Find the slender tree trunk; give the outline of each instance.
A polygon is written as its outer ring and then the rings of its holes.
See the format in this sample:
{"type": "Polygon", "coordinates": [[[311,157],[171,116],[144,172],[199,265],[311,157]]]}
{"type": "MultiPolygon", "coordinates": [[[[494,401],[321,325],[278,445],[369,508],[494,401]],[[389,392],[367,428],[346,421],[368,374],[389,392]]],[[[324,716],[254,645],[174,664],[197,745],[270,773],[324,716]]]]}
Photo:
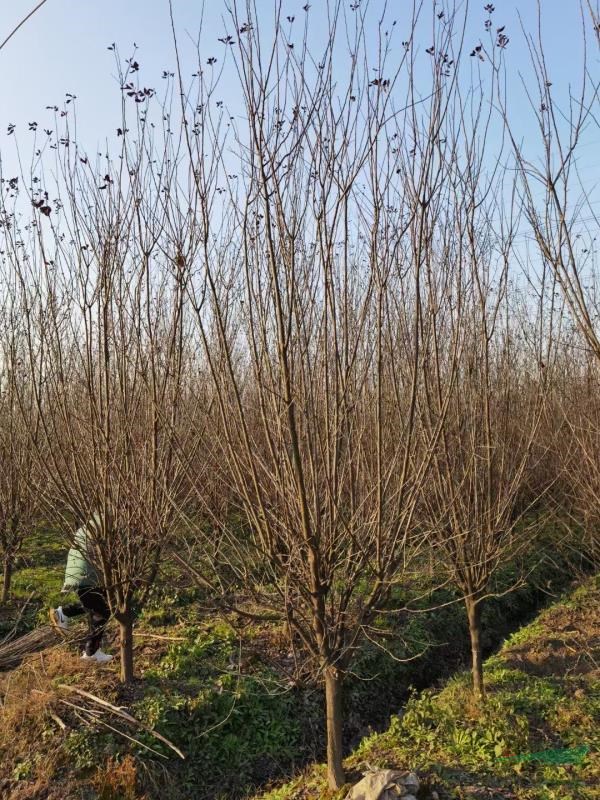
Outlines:
{"type": "Polygon", "coordinates": [[[7,555],[4,561],[3,576],[3,585],[0,603],[4,604],[8,602],[10,595],[10,593],[13,565],[12,558],[7,555]]]}
{"type": "Polygon", "coordinates": [[[119,623],[120,641],[120,660],[121,672],[120,676],[123,683],[131,683],[134,678],[133,636],[133,613],[129,610],[124,612],[120,612],[117,617],[119,623]]]}
{"type": "Polygon", "coordinates": [[[485,692],[483,680],[483,673],[481,643],[481,607],[480,602],[470,597],[465,600],[468,619],[472,659],[472,672],[473,690],[478,697],[483,700],[485,697],[485,692]]]}
{"type": "Polygon", "coordinates": [[[342,736],[342,682],[339,671],[333,667],[328,667],[325,672],[326,715],[327,731],[327,768],[328,784],[331,789],[336,790],[340,789],[345,783],[345,777],[343,767],[342,736]]]}

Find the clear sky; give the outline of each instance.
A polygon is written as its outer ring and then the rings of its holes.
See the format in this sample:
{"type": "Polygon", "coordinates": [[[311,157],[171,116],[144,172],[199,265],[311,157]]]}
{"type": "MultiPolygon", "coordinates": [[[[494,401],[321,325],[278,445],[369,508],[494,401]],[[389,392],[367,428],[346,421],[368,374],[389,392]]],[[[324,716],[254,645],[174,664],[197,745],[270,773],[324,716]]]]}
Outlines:
{"type": "MultiPolygon", "coordinates": [[[[144,84],[160,89],[161,72],[175,67],[168,0],[49,0],[21,29],[0,53],[0,151],[7,176],[14,156],[15,136],[7,136],[8,126],[14,124],[20,147],[27,146],[28,123],[34,120],[41,126],[50,123],[46,105],[61,105],[67,92],[77,95],[78,139],[90,150],[115,135],[120,115],[120,96],[113,55],[106,47],[116,41],[123,58],[130,53],[134,42],[138,45],[136,56],[142,67],[144,84]]],[[[578,0],[541,0],[545,42],[556,90],[564,92],[569,83],[577,83],[581,75],[581,23],[578,0]]],[[[494,23],[505,25],[510,41],[506,51],[512,104],[524,112],[518,115],[524,137],[529,133],[524,97],[518,78],[519,71],[527,70],[528,56],[519,24],[519,13],[527,28],[535,28],[537,0],[495,0],[494,23]]],[[[200,0],[173,0],[177,31],[184,50],[184,75],[191,76],[197,66],[191,42],[197,38],[203,9],[200,0]]],[[[225,0],[206,0],[202,25],[202,58],[222,55],[224,46],[216,40],[226,32],[234,32],[225,21],[227,14],[225,0]]],[[[309,12],[315,42],[326,28],[326,0],[312,0],[308,13],[302,10],[308,0],[284,0],[285,13],[296,18],[296,26],[309,12]]],[[[370,0],[369,13],[373,19],[373,43],[376,23],[385,6],[389,20],[397,19],[400,32],[408,23],[413,0],[370,0]]],[[[589,133],[579,163],[591,188],[600,177],[600,127],[589,133]]],[[[0,42],[35,5],[37,0],[0,0],[0,42]]],[[[469,36],[474,46],[483,34],[486,0],[469,3],[469,36]]],[[[273,0],[256,0],[260,24],[268,28],[272,18],[273,0]]],[[[597,45],[591,43],[590,67],[598,76],[600,69],[597,45]]],[[[342,0],[347,12],[354,0],[342,0]]],[[[424,31],[422,49],[428,47],[424,31]]],[[[424,0],[425,7],[435,0],[424,0]]]]}

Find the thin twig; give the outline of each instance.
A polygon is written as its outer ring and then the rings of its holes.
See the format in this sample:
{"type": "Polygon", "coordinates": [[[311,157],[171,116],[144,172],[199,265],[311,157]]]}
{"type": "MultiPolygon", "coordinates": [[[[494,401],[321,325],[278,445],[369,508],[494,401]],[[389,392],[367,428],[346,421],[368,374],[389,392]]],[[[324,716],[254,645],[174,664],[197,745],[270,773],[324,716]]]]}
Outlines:
{"type": "Polygon", "coordinates": [[[41,0],[36,7],[25,16],[9,34],[0,45],[0,51],[27,21],[48,1],[46,0],[41,0]]]}

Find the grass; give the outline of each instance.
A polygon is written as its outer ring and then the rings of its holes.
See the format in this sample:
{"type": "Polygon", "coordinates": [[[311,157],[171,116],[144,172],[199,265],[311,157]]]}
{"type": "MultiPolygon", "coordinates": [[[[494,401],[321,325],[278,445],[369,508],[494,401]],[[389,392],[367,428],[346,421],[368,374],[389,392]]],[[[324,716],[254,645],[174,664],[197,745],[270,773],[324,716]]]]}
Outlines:
{"type": "Polygon", "coordinates": [[[16,560],[11,585],[11,600],[8,606],[0,609],[0,639],[12,628],[16,610],[28,601],[29,605],[20,622],[20,633],[25,633],[46,619],[48,606],[55,606],[67,600],[61,592],[64,575],[64,567],[67,546],[62,537],[53,529],[46,525],[41,525],[26,537],[16,560]]]}
{"type": "MultiPolygon", "coordinates": [[[[598,800],[600,794],[600,580],[598,576],[539,615],[535,621],[508,638],[500,652],[487,661],[485,673],[488,698],[485,707],[474,702],[468,674],[463,673],[448,681],[443,690],[414,693],[401,714],[393,717],[387,731],[367,737],[346,761],[347,770],[354,775],[369,766],[418,770],[426,784],[444,798],[478,797],[526,800],[598,800]],[[572,764],[564,749],[584,747],[572,764]]],[[[315,768],[286,786],[260,796],[262,800],[309,800],[327,797],[322,767],[315,768]]]]}
{"type": "MultiPolygon", "coordinates": [[[[122,693],[111,666],[99,672],[92,690],[109,700],[127,706],[136,717],[160,731],[188,754],[185,762],[174,760],[162,745],[140,733],[138,739],[169,758],[161,758],[101,727],[87,728],[70,716],[67,731],[58,730],[49,711],[58,703],[54,683],[59,679],[85,686],[91,675],[82,671],[77,655],[64,650],[38,657],[4,679],[11,688],[14,713],[0,712],[0,796],[3,780],[9,780],[17,798],[35,786],[56,786],[59,800],[78,798],[113,800],[131,795],[132,800],[187,800],[248,798],[264,785],[277,783],[321,758],[324,751],[323,700],[319,686],[291,682],[286,671],[288,644],[283,631],[272,625],[232,627],[229,621],[205,610],[201,592],[183,582],[168,566],[137,622],[135,643],[137,672],[144,679],[122,693]],[[20,721],[18,743],[7,726],[18,717],[20,721]],[[25,700],[34,693],[38,700],[30,709],[25,700]]],[[[399,662],[388,657],[380,648],[368,642],[359,653],[345,689],[345,731],[348,751],[363,741],[357,753],[371,741],[383,743],[386,735],[364,736],[388,726],[390,711],[405,705],[411,687],[422,688],[456,671],[469,647],[463,607],[449,589],[435,590],[421,601],[421,613],[393,615],[391,648],[400,659],[420,654],[418,659],[399,662]],[[425,611],[428,605],[451,603],[435,611],[425,611]]],[[[44,530],[36,540],[28,543],[14,576],[15,608],[34,591],[30,610],[24,619],[25,628],[46,619],[47,607],[66,600],[60,593],[66,552],[63,541],[44,530]]],[[[561,561],[540,566],[527,587],[486,603],[484,619],[485,646],[489,652],[516,621],[530,616],[556,587],[567,584],[569,573],[561,561]]],[[[498,726],[486,733],[487,721],[483,718],[466,739],[453,731],[448,753],[476,752],[468,763],[473,771],[481,754],[512,743],[513,728],[498,726]]],[[[323,767],[316,766],[289,785],[275,789],[268,798],[338,798],[323,788],[323,767]]],[[[455,682],[456,706],[469,694],[462,677],[455,682]]],[[[515,579],[513,567],[498,577],[498,590],[515,579]]],[[[357,776],[362,763],[358,755],[348,762],[357,776]]],[[[449,709],[439,716],[451,730],[449,709]]],[[[430,769],[452,769],[440,759],[430,769]]],[[[520,702],[533,704],[535,697],[523,695],[520,702]]],[[[416,693],[408,702],[407,713],[417,701],[416,693]]],[[[576,596],[571,603],[587,604],[576,596]]]]}

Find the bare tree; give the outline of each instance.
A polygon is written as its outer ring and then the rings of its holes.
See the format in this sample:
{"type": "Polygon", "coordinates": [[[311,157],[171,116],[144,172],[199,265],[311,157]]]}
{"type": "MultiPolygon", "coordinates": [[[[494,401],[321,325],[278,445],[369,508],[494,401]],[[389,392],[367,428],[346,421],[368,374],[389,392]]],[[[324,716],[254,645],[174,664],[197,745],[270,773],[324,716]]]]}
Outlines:
{"type": "MultiPolygon", "coordinates": [[[[595,472],[596,444],[595,402],[588,391],[594,383],[595,369],[589,363],[589,353],[596,359],[600,359],[600,341],[598,331],[600,296],[598,283],[596,238],[600,220],[596,209],[597,199],[578,163],[581,149],[589,144],[589,130],[598,130],[598,118],[600,82],[589,67],[591,50],[597,53],[600,42],[600,20],[597,3],[587,2],[580,6],[581,26],[581,80],[578,87],[570,87],[565,95],[553,79],[555,69],[544,42],[544,22],[541,5],[538,5],[538,26],[534,33],[522,30],[530,54],[531,78],[525,85],[534,124],[540,136],[520,140],[516,120],[510,116],[507,104],[503,104],[505,123],[516,159],[527,221],[543,267],[553,273],[571,320],[582,335],[588,355],[568,330],[562,335],[564,356],[562,368],[565,377],[557,388],[555,413],[563,434],[557,441],[558,457],[571,490],[566,492],[565,499],[579,509],[579,523],[594,514],[597,479],[595,472]],[[589,410],[585,408],[584,397],[590,401],[589,410]]],[[[595,527],[591,524],[588,533],[593,539],[595,527]]]]}
{"type": "Polygon", "coordinates": [[[578,557],[584,565],[596,567],[600,560],[600,537],[598,526],[598,515],[600,507],[600,435],[598,397],[598,360],[594,352],[576,345],[568,350],[562,364],[561,380],[555,388],[553,405],[555,426],[558,430],[552,449],[556,461],[561,468],[564,476],[564,485],[562,492],[561,512],[573,526],[570,542],[578,557]]]}
{"type": "Polygon", "coordinates": [[[44,481],[43,501],[48,512],[70,537],[74,526],[90,521],[90,555],[102,579],[112,611],[120,626],[121,676],[125,682],[133,679],[133,608],[142,605],[155,578],[163,551],[175,529],[177,503],[184,491],[181,470],[174,456],[174,441],[182,439],[180,390],[184,365],[185,298],[188,273],[185,257],[179,246],[181,234],[168,216],[166,197],[176,183],[177,163],[168,147],[158,152],[142,121],[152,92],[133,86],[128,72],[122,75],[123,99],[122,145],[119,157],[92,164],[66,129],[58,162],[62,175],[58,201],[51,205],[40,178],[31,199],[35,216],[26,229],[18,229],[15,214],[9,211],[3,245],[18,284],[18,299],[26,335],[26,363],[41,429],[36,461],[44,481]],[[132,121],[125,104],[136,103],[132,121]],[[136,140],[126,132],[127,126],[136,127],[136,140]],[[28,256],[22,258],[22,242],[28,242],[28,256]]]}
{"type": "MultiPolygon", "coordinates": [[[[481,608],[485,597],[489,596],[492,577],[499,568],[513,562],[523,549],[530,546],[540,521],[531,512],[539,504],[540,494],[528,498],[527,491],[531,473],[535,470],[533,447],[543,407],[543,378],[534,364],[533,374],[525,364],[515,331],[511,330],[506,293],[506,271],[494,276],[486,267],[485,253],[473,253],[474,272],[467,268],[456,302],[459,316],[451,322],[461,329],[460,364],[453,377],[452,397],[432,463],[430,478],[423,499],[423,518],[444,568],[464,598],[471,642],[473,687],[478,696],[484,697],[481,637],[481,608]]],[[[429,395],[435,405],[441,388],[448,381],[439,353],[444,333],[442,328],[433,334],[432,348],[436,348],[435,366],[428,375],[429,395]]],[[[426,420],[424,432],[430,428],[426,420]]]]}
{"type": "MultiPolygon", "coordinates": [[[[592,197],[585,189],[576,162],[580,146],[584,144],[584,133],[591,124],[596,124],[595,112],[598,108],[600,83],[594,82],[586,65],[589,32],[587,24],[582,28],[582,82],[577,96],[570,93],[567,99],[568,105],[565,111],[556,97],[549,65],[545,53],[540,24],[537,38],[524,32],[531,56],[534,81],[529,96],[540,138],[533,142],[535,154],[518,141],[514,124],[505,108],[505,119],[517,161],[523,194],[524,208],[542,259],[554,271],[570,313],[596,355],[600,358],[600,344],[597,337],[598,294],[592,240],[593,230],[597,229],[598,219],[592,197]]],[[[597,36],[597,20],[592,16],[593,35],[597,36]]]]}
{"type": "Polygon", "coordinates": [[[373,78],[365,49],[367,8],[345,18],[338,3],[332,4],[328,42],[317,60],[310,54],[308,27],[291,43],[280,3],[274,3],[274,37],[267,43],[260,34],[252,3],[233,5],[230,35],[222,41],[231,48],[245,110],[229,128],[230,114],[202,65],[197,99],[180,87],[196,206],[201,270],[190,284],[194,314],[214,394],[215,427],[221,433],[218,472],[242,515],[212,516],[217,533],[198,536],[227,597],[243,613],[282,621],[326,691],[328,780],[332,789],[342,786],[342,682],[356,649],[371,631],[372,621],[424,542],[413,515],[445,408],[432,424],[432,441],[425,447],[416,438],[416,421],[422,388],[420,351],[423,307],[428,305],[429,284],[422,278],[427,257],[426,226],[432,222],[428,195],[443,181],[436,150],[452,89],[451,25],[438,23],[431,93],[416,112],[412,41],[395,50],[382,22],[379,29],[382,43],[373,78]],[[349,74],[344,85],[336,84],[339,29],[350,41],[349,74]],[[429,133],[420,149],[423,129],[429,133]],[[240,155],[232,162],[230,148],[240,155]]]}
{"type": "MultiPolygon", "coordinates": [[[[467,93],[457,90],[450,115],[454,125],[445,134],[445,146],[438,149],[438,157],[445,162],[445,184],[438,189],[434,202],[442,209],[428,233],[427,270],[433,301],[424,320],[423,373],[427,402],[422,405],[421,430],[427,447],[434,447],[431,470],[419,510],[441,564],[465,601],[471,642],[473,687],[477,695],[484,697],[481,637],[481,607],[495,572],[513,559],[532,537],[533,529],[523,521],[546,487],[524,500],[534,463],[533,448],[543,408],[545,375],[540,352],[540,335],[535,324],[527,328],[532,340],[526,348],[523,330],[514,305],[518,298],[518,247],[515,243],[518,215],[514,183],[503,168],[503,146],[490,145],[495,125],[502,126],[496,113],[498,72],[502,71],[502,57],[493,38],[487,51],[481,46],[471,56],[481,55],[478,86],[467,93]],[[441,436],[435,425],[447,403],[441,436]],[[433,425],[428,418],[433,408],[433,425]]],[[[527,297],[527,313],[537,318],[545,308],[545,291],[541,301],[527,297]]]]}
{"type": "Polygon", "coordinates": [[[6,290],[6,283],[3,298],[3,307],[0,312],[0,548],[3,564],[3,584],[1,602],[6,603],[10,597],[11,580],[15,559],[27,535],[38,521],[37,514],[39,509],[37,479],[33,446],[39,431],[39,421],[31,387],[31,378],[25,366],[25,353],[20,322],[11,301],[11,292],[6,290]]]}

